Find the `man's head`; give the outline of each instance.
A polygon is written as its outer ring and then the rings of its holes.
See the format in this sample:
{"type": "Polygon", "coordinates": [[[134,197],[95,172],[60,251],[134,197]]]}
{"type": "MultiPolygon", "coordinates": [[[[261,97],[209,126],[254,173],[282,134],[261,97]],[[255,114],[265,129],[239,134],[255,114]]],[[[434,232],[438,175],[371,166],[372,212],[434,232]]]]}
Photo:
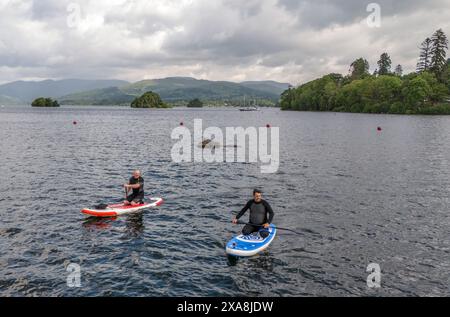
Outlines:
{"type": "Polygon", "coordinates": [[[256,202],[260,202],[262,199],[262,191],[257,189],[256,188],[253,192],[253,195],[254,199],[256,202]]]}
{"type": "Polygon", "coordinates": [[[141,172],[139,170],[135,170],[134,172],[133,170],[133,176],[136,180],[137,179],[141,176],[141,172]]]}

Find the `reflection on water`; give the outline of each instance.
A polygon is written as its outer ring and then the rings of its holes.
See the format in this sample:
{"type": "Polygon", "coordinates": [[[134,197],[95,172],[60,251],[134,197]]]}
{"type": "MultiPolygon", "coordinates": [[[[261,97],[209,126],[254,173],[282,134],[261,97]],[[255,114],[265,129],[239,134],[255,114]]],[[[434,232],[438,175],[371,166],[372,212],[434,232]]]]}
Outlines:
{"type": "Polygon", "coordinates": [[[227,255],[227,262],[230,267],[236,266],[240,263],[244,265],[250,270],[262,269],[268,273],[271,273],[273,270],[275,259],[271,256],[270,251],[262,251],[259,255],[251,257],[243,258],[235,256],[227,255]]]}
{"type": "MultiPolygon", "coordinates": [[[[145,227],[143,219],[144,215],[143,211],[137,213],[121,217],[122,222],[125,226],[124,237],[131,238],[139,238],[144,232],[145,227]]],[[[83,221],[82,225],[84,229],[93,230],[107,230],[113,228],[113,224],[119,220],[118,217],[106,217],[102,218],[98,217],[88,217],[83,221]]]]}
{"type": "Polygon", "coordinates": [[[94,217],[88,217],[84,220],[82,224],[85,229],[94,230],[105,230],[111,228],[111,223],[115,221],[117,221],[117,217],[100,218],[94,217]]]}
{"type": "Polygon", "coordinates": [[[240,258],[235,256],[229,255],[227,255],[228,265],[231,266],[236,266],[238,263],[240,258]]]}
{"type": "Polygon", "coordinates": [[[139,212],[139,213],[128,216],[125,221],[126,230],[124,234],[124,236],[126,236],[130,238],[138,238],[142,236],[144,232],[145,227],[143,221],[143,212],[139,212]]]}

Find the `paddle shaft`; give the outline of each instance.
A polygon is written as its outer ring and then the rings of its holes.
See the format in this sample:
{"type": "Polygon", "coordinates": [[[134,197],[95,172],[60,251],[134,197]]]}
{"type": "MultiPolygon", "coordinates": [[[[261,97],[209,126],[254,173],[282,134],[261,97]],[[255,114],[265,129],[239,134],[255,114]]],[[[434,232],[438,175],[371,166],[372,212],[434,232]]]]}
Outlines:
{"type": "Polygon", "coordinates": [[[128,198],[128,188],[125,187],[124,189],[125,191],[125,200],[129,199],[128,198]]]}

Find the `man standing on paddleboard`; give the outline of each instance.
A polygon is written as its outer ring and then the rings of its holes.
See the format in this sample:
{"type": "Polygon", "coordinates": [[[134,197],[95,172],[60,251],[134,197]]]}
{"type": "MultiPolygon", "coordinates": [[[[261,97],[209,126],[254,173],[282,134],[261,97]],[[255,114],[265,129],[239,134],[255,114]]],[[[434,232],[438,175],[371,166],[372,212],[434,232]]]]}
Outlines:
{"type": "Polygon", "coordinates": [[[141,176],[141,172],[138,170],[134,170],[133,175],[130,179],[128,184],[124,184],[124,186],[126,194],[126,199],[124,202],[125,205],[131,205],[133,206],[138,205],[143,203],[144,197],[144,180],[141,176]],[[129,195],[130,190],[133,192],[129,195]]]}
{"type": "Polygon", "coordinates": [[[262,199],[262,191],[255,189],[253,193],[253,199],[249,201],[246,205],[238,214],[233,220],[233,224],[239,224],[238,220],[245,214],[247,210],[250,210],[250,219],[249,224],[245,225],[242,231],[243,235],[249,235],[255,232],[260,231],[261,238],[266,238],[270,233],[266,230],[259,231],[264,227],[264,230],[269,228],[274,216],[274,212],[268,202],[262,199]]]}

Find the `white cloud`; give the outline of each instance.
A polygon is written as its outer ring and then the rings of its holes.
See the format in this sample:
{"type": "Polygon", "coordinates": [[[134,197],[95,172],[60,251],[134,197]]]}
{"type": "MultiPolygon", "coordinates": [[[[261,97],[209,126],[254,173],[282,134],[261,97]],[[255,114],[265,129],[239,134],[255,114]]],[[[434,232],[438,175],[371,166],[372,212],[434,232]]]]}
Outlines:
{"type": "Polygon", "coordinates": [[[289,0],[161,0],[103,0],[99,1],[79,0],[0,0],[0,82],[34,78],[116,78],[134,81],[149,78],[172,76],[188,76],[216,80],[257,80],[272,79],[296,84],[332,72],[347,73],[350,62],[359,57],[366,57],[374,67],[380,54],[387,50],[395,64],[402,63],[406,71],[412,71],[415,66],[419,43],[440,27],[450,36],[450,6],[446,0],[426,1],[379,1],[383,13],[381,28],[369,28],[365,22],[367,2],[334,0],[299,1],[289,0]],[[70,4],[79,5],[80,15],[74,20],[72,15],[79,12],[68,9],[70,4]],[[68,21],[77,21],[76,27],[69,27],[68,21]]]}

